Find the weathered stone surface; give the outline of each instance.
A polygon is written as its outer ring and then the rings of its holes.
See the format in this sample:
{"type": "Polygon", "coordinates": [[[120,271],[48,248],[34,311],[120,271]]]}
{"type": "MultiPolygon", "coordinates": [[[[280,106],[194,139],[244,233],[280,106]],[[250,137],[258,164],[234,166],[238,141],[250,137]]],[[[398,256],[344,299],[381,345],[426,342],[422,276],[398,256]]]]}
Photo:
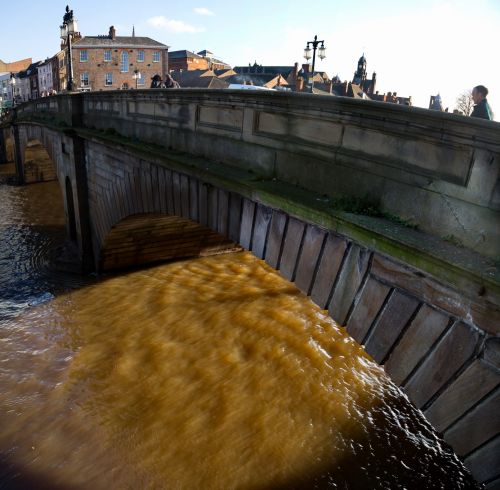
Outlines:
{"type": "Polygon", "coordinates": [[[181,174],[180,177],[180,181],[181,203],[181,216],[185,218],[190,218],[189,205],[190,200],[189,195],[189,180],[187,175],[181,174]]]}
{"type": "Polygon", "coordinates": [[[500,436],[497,436],[496,438],[486,444],[481,448],[466,458],[464,462],[471,471],[472,474],[477,481],[482,482],[495,479],[500,477],[500,436]]]}
{"type": "Polygon", "coordinates": [[[493,394],[489,396],[468,413],[444,433],[444,438],[454,449],[457,454],[462,456],[469,453],[496,435],[500,434],[500,389],[497,389],[493,394]]]}
{"type": "Polygon", "coordinates": [[[165,190],[167,205],[167,210],[168,214],[173,215],[175,214],[174,204],[173,189],[172,175],[172,171],[167,169],[165,172],[165,190]]]}
{"type": "Polygon", "coordinates": [[[288,217],[285,213],[275,210],[273,210],[266,248],[265,259],[270,266],[277,269],[279,265],[280,256],[283,239],[288,217]]]}
{"type": "Polygon", "coordinates": [[[428,419],[439,432],[442,432],[454,422],[469,409],[497,386],[500,384],[500,373],[481,359],[476,359],[433,403],[424,413],[428,419]]]}
{"type": "Polygon", "coordinates": [[[399,337],[401,333],[418,307],[419,303],[415,298],[408,296],[395,289],[389,298],[388,302],[372,329],[365,343],[365,350],[380,364],[382,363],[399,337]]]}
{"type": "Polygon", "coordinates": [[[245,249],[249,250],[251,245],[252,233],[254,219],[255,203],[244,198],[243,202],[243,206],[241,222],[240,237],[239,242],[245,249]]]}
{"type": "Polygon", "coordinates": [[[200,181],[199,184],[198,194],[199,200],[199,220],[200,224],[204,226],[208,226],[208,208],[209,210],[208,201],[208,185],[200,181]]]}
{"type": "Polygon", "coordinates": [[[219,189],[218,194],[218,210],[217,231],[223,236],[227,236],[228,231],[229,211],[229,193],[223,189],[219,189]]]}
{"type": "Polygon", "coordinates": [[[326,308],[331,293],[347,247],[347,241],[344,239],[330,232],[327,237],[325,246],[311,292],[311,299],[322,308],[326,308]]]}
{"type": "Polygon", "coordinates": [[[293,281],[303,236],[305,227],[304,223],[294,218],[290,218],[288,222],[280,265],[280,271],[284,277],[289,280],[293,281]]]}
{"type": "Polygon", "coordinates": [[[500,371],[500,337],[492,337],[487,339],[485,343],[484,350],[484,358],[486,362],[493,366],[500,371]]]}
{"type": "Polygon", "coordinates": [[[198,221],[199,217],[198,189],[198,180],[190,176],[189,182],[190,190],[190,218],[194,221],[198,221]]]}
{"type": "Polygon", "coordinates": [[[217,230],[218,226],[218,189],[213,186],[208,186],[208,227],[213,230],[217,230]]]}
{"type": "Polygon", "coordinates": [[[307,294],[309,294],[312,284],[312,280],[315,273],[326,232],[312,225],[308,225],[305,234],[303,242],[301,255],[298,263],[295,281],[300,290],[307,294]]]}
{"type": "Polygon", "coordinates": [[[369,277],[362,289],[360,296],[347,323],[347,331],[358,343],[362,343],[366,336],[376,316],[380,310],[390,291],[390,287],[381,283],[373,278],[369,277]]]}
{"type": "Polygon", "coordinates": [[[462,322],[456,322],[439,342],[429,356],[411,377],[404,387],[410,398],[415,404],[419,408],[423,407],[450,379],[471,357],[476,349],[476,346],[480,337],[478,331],[462,322]]]}
{"type": "Polygon", "coordinates": [[[167,214],[167,203],[166,194],[165,169],[162,167],[158,167],[158,189],[160,208],[161,212],[167,214]]]}
{"type": "Polygon", "coordinates": [[[402,384],[442,333],[449,323],[449,317],[424,304],[421,308],[398,344],[389,357],[384,366],[386,371],[391,377],[395,383],[402,384]]]}
{"type": "Polygon", "coordinates": [[[228,235],[231,240],[238,243],[240,238],[241,217],[242,211],[242,199],[239,195],[234,193],[230,193],[229,212],[229,224],[228,235]]]}
{"type": "Polygon", "coordinates": [[[172,183],[173,191],[174,209],[176,216],[182,216],[181,201],[181,197],[180,176],[178,172],[172,172],[172,183]]]}
{"type": "Polygon", "coordinates": [[[330,314],[339,324],[344,325],[346,318],[355,296],[366,272],[368,267],[371,255],[369,251],[354,244],[352,244],[343,266],[331,300],[328,309],[330,314]]]}
{"type": "Polygon", "coordinates": [[[253,232],[252,245],[252,252],[258,257],[262,259],[264,256],[267,236],[272,214],[272,210],[269,208],[261,204],[257,204],[255,220],[253,232]]]}
{"type": "Polygon", "coordinates": [[[500,490],[500,476],[499,478],[489,482],[489,483],[484,486],[485,490],[500,490]]]}
{"type": "Polygon", "coordinates": [[[425,302],[442,309],[458,317],[467,318],[482,329],[494,335],[499,335],[500,315],[500,309],[479,298],[475,302],[468,299],[464,294],[447,287],[428,276],[424,276],[418,271],[397,263],[376,253],[373,262],[371,272],[381,279],[388,281],[421,299],[425,302]]]}

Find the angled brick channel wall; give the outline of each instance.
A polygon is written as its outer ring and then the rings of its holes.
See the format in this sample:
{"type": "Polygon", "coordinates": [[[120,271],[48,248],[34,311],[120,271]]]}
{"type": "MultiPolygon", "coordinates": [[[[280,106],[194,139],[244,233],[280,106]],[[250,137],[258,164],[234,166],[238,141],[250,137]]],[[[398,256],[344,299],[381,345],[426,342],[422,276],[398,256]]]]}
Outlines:
{"type": "Polygon", "coordinates": [[[485,255],[497,255],[500,196],[498,128],[477,121],[467,126],[462,118],[370,104],[364,106],[351,102],[295,97],[244,96],[221,92],[213,95],[198,91],[176,91],[173,96],[158,91],[54,98],[24,107],[16,123],[20,150],[33,138],[43,142],[55,163],[63,192],[65,179],[70,179],[75,197],[78,239],[82,244],[88,234],[97,264],[109,231],[123,219],[141,213],[163,213],[195,221],[242,245],[284,275],[343,326],[390,375],[464,460],[476,478],[494,489],[500,484],[500,286],[495,273],[467,271],[445,258],[438,261],[428,248],[441,246],[434,229],[442,227],[485,255]],[[329,188],[362,198],[371,185],[387,210],[410,209],[422,219],[422,229],[432,234],[417,234],[412,246],[398,242],[399,229],[389,237],[389,225],[375,233],[358,217],[327,218],[313,207],[329,188]],[[420,238],[430,243],[425,252],[418,243],[420,238]],[[352,145],[371,141],[357,151],[352,145]],[[308,191],[312,197],[310,201],[301,200],[308,191]],[[304,181],[304,191],[293,186],[304,181]]]}

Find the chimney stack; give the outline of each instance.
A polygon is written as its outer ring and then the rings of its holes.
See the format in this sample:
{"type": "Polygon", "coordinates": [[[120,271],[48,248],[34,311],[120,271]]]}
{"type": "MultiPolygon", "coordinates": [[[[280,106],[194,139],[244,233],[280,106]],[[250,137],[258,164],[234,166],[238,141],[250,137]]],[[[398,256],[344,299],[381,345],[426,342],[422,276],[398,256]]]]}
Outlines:
{"type": "Polygon", "coordinates": [[[114,27],[115,26],[110,26],[109,31],[109,38],[113,40],[116,38],[116,31],[114,27]]]}
{"type": "Polygon", "coordinates": [[[303,90],[304,86],[304,79],[301,77],[297,77],[296,81],[295,90],[295,91],[300,92],[303,90]]]}

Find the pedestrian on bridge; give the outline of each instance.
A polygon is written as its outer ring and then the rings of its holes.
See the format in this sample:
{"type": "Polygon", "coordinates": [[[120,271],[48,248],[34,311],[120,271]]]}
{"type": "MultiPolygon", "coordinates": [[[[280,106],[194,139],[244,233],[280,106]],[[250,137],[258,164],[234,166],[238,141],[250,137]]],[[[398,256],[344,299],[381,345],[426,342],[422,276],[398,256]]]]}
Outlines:
{"type": "Polygon", "coordinates": [[[484,118],[482,119],[493,120],[493,113],[486,98],[488,94],[488,90],[485,86],[479,85],[474,87],[472,91],[472,97],[475,105],[473,110],[470,117],[484,118]]]}
{"type": "Polygon", "coordinates": [[[180,88],[180,84],[176,81],[174,80],[170,74],[166,74],[165,78],[164,87],[165,88],[180,88]]]}
{"type": "Polygon", "coordinates": [[[150,88],[162,88],[162,81],[160,75],[156,74],[150,79],[152,80],[150,88]]]}

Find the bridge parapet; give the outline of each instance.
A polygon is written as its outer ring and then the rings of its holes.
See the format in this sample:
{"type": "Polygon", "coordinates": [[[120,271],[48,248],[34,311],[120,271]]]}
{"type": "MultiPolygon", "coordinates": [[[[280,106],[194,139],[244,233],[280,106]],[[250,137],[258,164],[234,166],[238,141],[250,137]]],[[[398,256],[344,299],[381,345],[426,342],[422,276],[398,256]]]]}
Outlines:
{"type": "Polygon", "coordinates": [[[436,236],[445,237],[487,256],[496,257],[500,248],[500,143],[500,124],[411,107],[339,97],[264,92],[181,89],[173,91],[161,90],[98,92],[45,98],[18,108],[17,121],[28,120],[64,127],[80,127],[94,129],[217,161],[253,172],[258,179],[275,179],[316,192],[336,202],[348,198],[350,205],[392,215],[436,236]]]}

